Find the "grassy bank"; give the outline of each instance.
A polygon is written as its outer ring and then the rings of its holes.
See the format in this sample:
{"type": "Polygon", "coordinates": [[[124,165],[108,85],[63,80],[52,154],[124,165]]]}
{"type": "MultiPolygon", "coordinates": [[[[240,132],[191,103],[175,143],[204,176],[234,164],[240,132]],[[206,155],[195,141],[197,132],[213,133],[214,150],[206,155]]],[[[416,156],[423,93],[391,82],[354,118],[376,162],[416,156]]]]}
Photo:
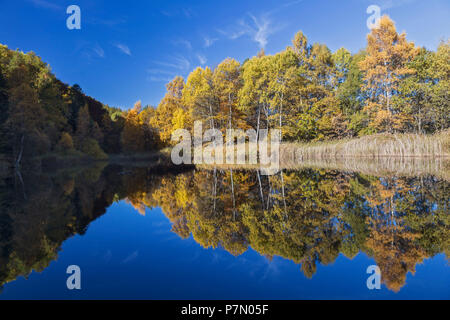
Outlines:
{"type": "MultiPolygon", "coordinates": [[[[399,175],[408,176],[415,176],[427,174],[432,174],[450,181],[450,130],[433,135],[399,134],[378,134],[359,138],[334,141],[307,143],[283,143],[280,147],[280,169],[297,169],[308,168],[327,169],[347,171],[354,171],[379,176],[399,175]]],[[[229,165],[231,164],[215,165],[202,164],[197,167],[205,169],[217,168],[222,169],[241,169],[248,170],[259,169],[260,165],[251,164],[229,165]]]]}
{"type": "Polygon", "coordinates": [[[398,157],[399,158],[432,158],[443,157],[445,158],[450,156],[450,129],[437,134],[431,135],[405,134],[378,134],[357,138],[334,141],[300,144],[283,144],[280,151],[281,155],[281,162],[292,161],[302,161],[314,159],[367,158],[398,157]]]}
{"type": "MultiPolygon", "coordinates": [[[[431,135],[407,134],[376,134],[357,138],[326,141],[305,143],[297,143],[285,142],[280,145],[280,162],[281,166],[299,165],[299,163],[317,160],[361,159],[360,158],[370,159],[391,158],[418,158],[435,159],[437,158],[450,159],[450,129],[437,134],[431,135]]],[[[227,153],[226,146],[217,149],[222,153],[224,161],[227,153]]],[[[237,158],[237,150],[242,148],[234,144],[235,162],[237,158]]],[[[245,148],[248,162],[248,151],[249,144],[247,143],[245,148]]],[[[270,143],[267,150],[270,152],[270,143]]],[[[253,149],[259,148],[255,145],[253,149]]]]}

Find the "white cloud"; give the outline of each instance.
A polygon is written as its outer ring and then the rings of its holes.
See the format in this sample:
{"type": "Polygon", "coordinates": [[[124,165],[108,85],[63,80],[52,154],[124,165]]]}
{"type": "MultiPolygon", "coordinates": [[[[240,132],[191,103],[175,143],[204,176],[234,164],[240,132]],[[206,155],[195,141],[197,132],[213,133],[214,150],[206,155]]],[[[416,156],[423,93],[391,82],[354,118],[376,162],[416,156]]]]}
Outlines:
{"type": "Polygon", "coordinates": [[[173,10],[167,11],[169,10],[161,10],[160,13],[167,17],[171,18],[172,17],[180,16],[180,15],[185,17],[189,19],[195,17],[196,15],[196,14],[192,9],[188,8],[180,8],[182,9],[173,10]]]}
{"type": "Polygon", "coordinates": [[[229,27],[229,31],[224,31],[220,29],[218,29],[218,31],[232,40],[238,39],[239,38],[245,35],[250,35],[253,31],[251,27],[248,25],[244,19],[239,19],[236,25],[230,28],[229,27]]]}
{"type": "MultiPolygon", "coordinates": [[[[238,20],[234,25],[226,27],[225,29],[221,28],[216,28],[217,32],[232,40],[245,36],[249,37],[258,44],[263,49],[268,43],[269,37],[284,28],[285,24],[275,23],[272,17],[288,8],[304,2],[306,0],[292,0],[284,3],[278,4],[276,8],[265,12],[257,16],[250,13],[238,20]]],[[[399,0],[402,1],[415,1],[413,0],[399,0]]]]}
{"type": "Polygon", "coordinates": [[[163,74],[168,75],[173,75],[173,71],[166,70],[164,69],[152,68],[147,70],[148,73],[154,75],[159,75],[163,74]]]}
{"type": "Polygon", "coordinates": [[[105,53],[102,47],[101,47],[97,44],[93,49],[93,50],[97,55],[98,57],[103,58],[105,53]]]}
{"type": "Polygon", "coordinates": [[[253,40],[257,42],[261,48],[265,48],[267,44],[268,40],[268,38],[271,34],[275,32],[275,30],[271,25],[271,21],[266,17],[262,17],[261,19],[257,19],[255,16],[251,15],[250,16],[256,26],[256,28],[255,32],[253,36],[253,40]]]}
{"type": "Polygon", "coordinates": [[[147,80],[153,82],[163,82],[167,83],[171,81],[172,81],[173,77],[156,76],[152,76],[152,75],[147,77],[147,80]]]}
{"type": "Polygon", "coordinates": [[[131,56],[131,51],[127,45],[119,43],[115,44],[115,46],[123,53],[127,55],[131,56]]]}
{"type": "Polygon", "coordinates": [[[226,31],[221,29],[217,29],[218,32],[228,37],[229,39],[234,40],[239,38],[243,36],[248,36],[254,41],[258,43],[261,48],[263,48],[267,45],[269,36],[273,34],[282,29],[282,25],[275,25],[271,19],[269,13],[263,14],[257,17],[249,13],[249,15],[237,21],[237,24],[226,31]]]}
{"type": "Polygon", "coordinates": [[[211,38],[207,36],[205,36],[204,39],[204,47],[208,48],[209,47],[213,45],[218,39],[219,38],[211,38]]]}
{"type": "Polygon", "coordinates": [[[188,71],[190,67],[190,62],[184,57],[179,55],[174,57],[173,57],[168,61],[154,61],[155,64],[165,67],[184,71],[188,71]]]}
{"type": "Polygon", "coordinates": [[[86,41],[82,41],[84,42],[79,43],[75,49],[76,52],[85,57],[90,61],[94,59],[100,58],[104,58],[105,56],[105,52],[103,48],[97,43],[93,43],[86,41]]]}
{"type": "Polygon", "coordinates": [[[197,53],[197,57],[199,61],[202,66],[206,64],[207,63],[207,59],[204,55],[198,54],[197,53]]]}
{"type": "Polygon", "coordinates": [[[387,10],[392,8],[401,7],[401,6],[409,4],[417,0],[364,0],[369,4],[379,5],[382,10],[387,10]]]}
{"type": "Polygon", "coordinates": [[[168,82],[172,80],[175,76],[179,75],[184,76],[189,72],[191,65],[190,61],[186,58],[180,55],[169,57],[169,59],[164,61],[153,61],[153,64],[158,67],[153,67],[147,70],[147,72],[149,75],[147,79],[154,82],[168,82]]]}
{"type": "Polygon", "coordinates": [[[176,75],[176,74],[173,70],[169,70],[157,68],[152,68],[147,70],[148,75],[147,79],[150,81],[155,82],[170,82],[176,75]]]}
{"type": "Polygon", "coordinates": [[[178,39],[171,42],[175,45],[181,45],[185,47],[186,47],[186,49],[190,50],[192,49],[192,45],[190,41],[182,39],[178,39]]]}
{"type": "Polygon", "coordinates": [[[173,58],[174,61],[176,66],[178,69],[187,71],[190,67],[190,63],[189,60],[182,56],[177,56],[173,58]]]}

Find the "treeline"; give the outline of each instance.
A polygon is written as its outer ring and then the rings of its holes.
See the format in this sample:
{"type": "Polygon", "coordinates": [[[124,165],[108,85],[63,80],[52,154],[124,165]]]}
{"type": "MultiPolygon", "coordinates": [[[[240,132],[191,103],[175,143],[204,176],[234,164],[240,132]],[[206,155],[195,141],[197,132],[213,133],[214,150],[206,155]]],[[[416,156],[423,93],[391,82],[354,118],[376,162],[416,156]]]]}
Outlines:
{"type": "Polygon", "coordinates": [[[19,163],[21,159],[45,155],[53,152],[79,156],[81,153],[97,159],[107,157],[105,153],[117,153],[121,151],[120,137],[123,127],[122,110],[109,107],[84,94],[78,85],[70,86],[61,82],[52,74],[48,65],[32,52],[26,53],[11,50],[0,44],[0,154],[4,155],[9,159],[19,163]]]}
{"type": "Polygon", "coordinates": [[[160,141],[164,146],[170,144],[171,133],[178,128],[191,128],[195,120],[203,120],[203,128],[214,128],[222,130],[229,128],[255,129],[270,128],[281,129],[283,141],[314,141],[366,135],[381,132],[398,132],[431,133],[450,127],[450,101],[450,42],[442,42],[436,52],[417,47],[406,39],[406,35],[397,33],[393,21],[385,15],[381,20],[379,28],[372,30],[368,37],[367,49],[352,55],[347,49],[342,48],[333,53],[325,44],[310,44],[302,32],[297,33],[291,46],[276,55],[265,55],[263,51],[241,64],[234,59],[226,59],[213,69],[199,67],[190,74],[185,82],[180,76],[167,85],[167,93],[150,119],[150,125],[158,134],[160,141]]]}
{"type": "Polygon", "coordinates": [[[156,108],[149,106],[142,107],[139,101],[128,111],[109,107],[84,94],[78,85],[69,86],[56,79],[46,64],[32,52],[25,54],[0,45],[0,153],[19,163],[23,157],[41,156],[47,153],[77,154],[82,153],[98,159],[113,153],[142,153],[172,145],[171,133],[178,128],[192,129],[195,120],[203,121],[203,128],[225,129],[281,129],[283,141],[317,141],[359,136],[382,132],[396,132],[433,133],[450,127],[450,42],[442,42],[435,53],[406,41],[406,35],[397,33],[393,21],[385,15],[380,22],[380,27],[370,32],[366,49],[354,54],[343,48],[333,52],[324,44],[310,44],[302,31],[295,35],[292,45],[276,55],[265,55],[263,51],[241,64],[229,57],[213,69],[198,67],[185,79],[177,77],[167,85],[167,93],[156,108]]]}

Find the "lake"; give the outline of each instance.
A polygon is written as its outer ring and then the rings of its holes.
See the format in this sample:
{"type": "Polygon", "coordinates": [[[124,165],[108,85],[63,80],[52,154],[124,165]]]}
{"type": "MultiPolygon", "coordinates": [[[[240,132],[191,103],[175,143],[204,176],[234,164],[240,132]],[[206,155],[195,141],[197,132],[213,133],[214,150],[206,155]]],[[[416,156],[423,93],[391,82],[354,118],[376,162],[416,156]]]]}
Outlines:
{"type": "Polygon", "coordinates": [[[373,170],[373,164],[358,170],[333,166],[290,168],[269,177],[256,170],[153,166],[97,163],[91,166],[54,171],[32,170],[2,176],[0,182],[0,299],[450,299],[449,244],[449,199],[450,181],[445,172],[434,171],[392,170],[395,174],[373,170]],[[67,268],[72,265],[80,266],[81,274],[81,290],[69,290],[66,285],[67,268]],[[369,289],[367,282],[372,273],[366,272],[370,266],[377,266],[381,273],[381,288],[369,289]]]}

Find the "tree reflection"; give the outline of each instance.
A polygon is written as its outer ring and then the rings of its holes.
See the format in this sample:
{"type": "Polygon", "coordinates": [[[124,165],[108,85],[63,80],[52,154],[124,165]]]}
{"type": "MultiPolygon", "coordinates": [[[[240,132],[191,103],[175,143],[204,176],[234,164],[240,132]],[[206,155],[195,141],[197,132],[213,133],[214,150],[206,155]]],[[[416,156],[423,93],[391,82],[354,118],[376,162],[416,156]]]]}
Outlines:
{"type": "Polygon", "coordinates": [[[176,172],[159,168],[131,168],[115,165],[109,165],[52,173],[29,172],[23,175],[23,185],[14,175],[3,177],[0,181],[0,285],[22,276],[26,276],[33,270],[42,271],[56,258],[63,241],[76,234],[84,234],[90,222],[102,215],[113,202],[124,199],[144,215],[146,208],[160,207],[172,224],[172,231],[184,238],[191,236],[203,247],[221,247],[237,257],[250,247],[266,257],[280,256],[301,265],[301,270],[308,278],[314,275],[318,264],[332,264],[341,253],[351,259],[361,251],[374,258],[382,273],[382,280],[389,289],[397,292],[403,286],[408,272],[414,273],[416,264],[441,252],[449,256],[449,201],[448,197],[449,183],[431,176],[412,177],[377,177],[348,172],[306,169],[295,171],[285,171],[273,176],[263,176],[257,171],[205,170],[192,170],[176,172]]]}

